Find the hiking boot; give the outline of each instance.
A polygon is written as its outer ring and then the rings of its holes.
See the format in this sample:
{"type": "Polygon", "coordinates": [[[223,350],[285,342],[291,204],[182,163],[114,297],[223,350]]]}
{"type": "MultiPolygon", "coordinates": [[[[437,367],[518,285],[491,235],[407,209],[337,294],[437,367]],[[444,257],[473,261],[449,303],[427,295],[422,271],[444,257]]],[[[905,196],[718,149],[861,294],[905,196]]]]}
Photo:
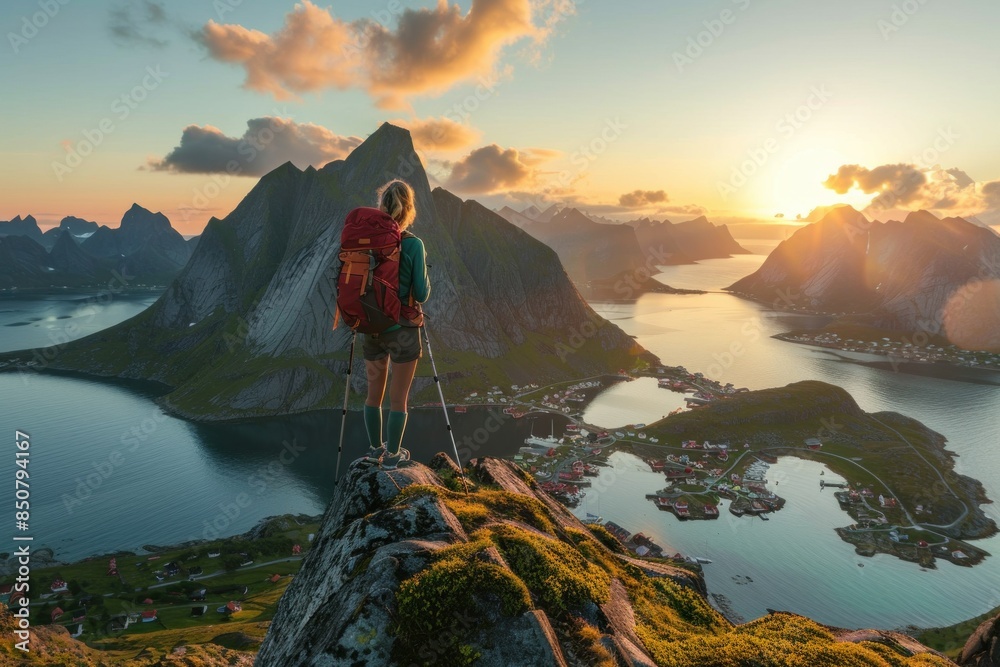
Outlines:
{"type": "Polygon", "coordinates": [[[387,451],[385,444],[385,442],[377,448],[370,447],[365,455],[355,461],[354,464],[378,464],[387,451]]]}
{"type": "Polygon", "coordinates": [[[398,453],[392,454],[386,453],[381,460],[381,468],[390,470],[396,469],[399,463],[411,460],[410,459],[410,452],[404,448],[400,447],[398,453]]]}

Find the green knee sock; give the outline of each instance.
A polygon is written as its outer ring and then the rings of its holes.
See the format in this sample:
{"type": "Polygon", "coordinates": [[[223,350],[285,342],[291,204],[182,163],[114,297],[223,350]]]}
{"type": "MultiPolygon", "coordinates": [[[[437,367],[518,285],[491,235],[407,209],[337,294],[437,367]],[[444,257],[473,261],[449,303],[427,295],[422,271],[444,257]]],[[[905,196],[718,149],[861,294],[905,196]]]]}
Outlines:
{"type": "Polygon", "coordinates": [[[364,405],[364,420],[367,432],[369,443],[371,448],[377,448],[381,446],[382,442],[382,414],[381,407],[364,405]]]}
{"type": "Polygon", "coordinates": [[[393,454],[398,453],[401,443],[407,419],[407,412],[390,411],[388,419],[387,436],[387,449],[388,453],[393,454]]]}

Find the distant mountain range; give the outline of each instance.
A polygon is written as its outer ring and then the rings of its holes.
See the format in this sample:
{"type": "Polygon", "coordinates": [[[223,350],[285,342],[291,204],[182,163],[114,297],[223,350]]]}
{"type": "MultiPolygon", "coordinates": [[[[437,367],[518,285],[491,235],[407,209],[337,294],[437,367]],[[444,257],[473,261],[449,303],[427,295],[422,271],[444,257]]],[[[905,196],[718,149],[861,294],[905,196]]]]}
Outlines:
{"type": "Polygon", "coordinates": [[[758,270],[726,289],[781,307],[807,309],[847,317],[848,321],[883,329],[944,335],[961,348],[1000,350],[1000,237],[994,231],[957,217],[941,219],[926,211],[912,212],[904,221],[872,222],[852,207],[840,207],[827,212],[822,219],[803,228],[778,245],[758,270]]]}
{"type": "MultiPolygon", "coordinates": [[[[345,159],[301,172],[289,162],[265,175],[227,218],[210,220],[189,262],[152,307],[119,325],[67,344],[49,367],[109,376],[158,380],[174,388],[160,401],[166,409],[192,419],[212,421],[285,414],[338,406],[342,400],[350,330],[343,326],[331,332],[340,232],[346,214],[355,207],[368,204],[377,187],[395,176],[405,177],[415,189],[418,215],[413,230],[426,242],[431,268],[432,293],[427,309],[438,367],[449,378],[448,389],[455,398],[484,387],[560,381],[631,368],[645,352],[627,334],[598,316],[580,297],[552,250],[476,202],[464,201],[439,188],[432,192],[408,131],[385,123],[345,159]]],[[[360,354],[355,356],[354,388],[363,392],[364,376],[360,354]]],[[[117,248],[135,248],[134,239],[123,232],[117,248]]],[[[417,392],[432,393],[428,378],[418,378],[417,392]]],[[[146,217],[147,225],[163,227],[165,221],[146,217]]],[[[129,215],[122,228],[133,227],[129,215]]]]}
{"type": "Polygon", "coordinates": [[[0,221],[0,257],[6,260],[0,268],[0,288],[39,288],[59,286],[83,286],[106,285],[117,274],[130,281],[164,284],[175,277],[190,257],[198,237],[186,240],[171,226],[169,220],[160,213],[154,213],[134,203],[123,217],[119,227],[113,228],[71,216],[64,217],[59,226],[42,232],[33,216],[18,217],[6,222],[0,221]]]}
{"type": "Polygon", "coordinates": [[[647,291],[676,291],[649,277],[657,273],[656,266],[694,263],[699,260],[749,253],[733,239],[726,225],[716,226],[703,217],[677,224],[645,218],[624,223],[612,223],[602,218],[596,219],[575,208],[561,208],[553,205],[541,212],[533,205],[519,212],[506,205],[496,213],[556,250],[571,279],[591,297],[630,298],[647,291]]]}

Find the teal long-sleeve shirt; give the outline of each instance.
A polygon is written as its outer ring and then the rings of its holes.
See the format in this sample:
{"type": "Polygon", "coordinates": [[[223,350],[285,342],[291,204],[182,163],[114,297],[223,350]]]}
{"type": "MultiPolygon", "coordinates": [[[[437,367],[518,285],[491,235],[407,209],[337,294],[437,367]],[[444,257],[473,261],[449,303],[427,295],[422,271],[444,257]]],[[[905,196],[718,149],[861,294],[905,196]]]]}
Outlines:
{"type": "Polygon", "coordinates": [[[402,302],[406,303],[411,294],[416,302],[425,303],[430,294],[430,282],[427,274],[426,253],[422,240],[414,236],[406,236],[401,243],[401,252],[399,274],[399,294],[402,302]]]}
{"type": "MultiPolygon", "coordinates": [[[[424,303],[430,297],[430,282],[427,274],[426,253],[422,240],[414,236],[407,236],[402,239],[401,243],[399,277],[399,295],[402,302],[406,305],[411,294],[417,303],[424,303]]],[[[389,327],[386,331],[392,331],[402,326],[397,324],[389,327]]]]}

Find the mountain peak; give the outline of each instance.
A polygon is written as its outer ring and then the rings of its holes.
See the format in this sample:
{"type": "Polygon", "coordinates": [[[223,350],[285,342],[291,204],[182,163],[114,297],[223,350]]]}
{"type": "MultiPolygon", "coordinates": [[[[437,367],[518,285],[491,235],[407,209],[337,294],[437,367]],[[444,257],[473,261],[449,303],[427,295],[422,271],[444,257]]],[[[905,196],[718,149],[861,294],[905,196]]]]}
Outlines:
{"type": "Polygon", "coordinates": [[[818,222],[822,224],[853,225],[861,224],[867,226],[870,222],[865,215],[849,205],[832,207],[824,213],[818,222]]]}
{"type": "Polygon", "coordinates": [[[169,220],[160,212],[154,213],[138,204],[134,202],[129,209],[123,216],[120,225],[120,229],[124,231],[147,227],[152,227],[160,229],[172,229],[169,220]]]}
{"type": "Polygon", "coordinates": [[[384,182],[397,177],[406,180],[416,189],[430,191],[423,165],[414,148],[410,132],[403,128],[385,122],[350,153],[338,167],[347,178],[346,186],[350,187],[351,182],[367,183],[378,180],[384,182]]]}
{"type": "Polygon", "coordinates": [[[926,210],[921,209],[921,210],[909,213],[904,220],[904,224],[936,224],[940,222],[940,219],[932,213],[926,210]]]}

